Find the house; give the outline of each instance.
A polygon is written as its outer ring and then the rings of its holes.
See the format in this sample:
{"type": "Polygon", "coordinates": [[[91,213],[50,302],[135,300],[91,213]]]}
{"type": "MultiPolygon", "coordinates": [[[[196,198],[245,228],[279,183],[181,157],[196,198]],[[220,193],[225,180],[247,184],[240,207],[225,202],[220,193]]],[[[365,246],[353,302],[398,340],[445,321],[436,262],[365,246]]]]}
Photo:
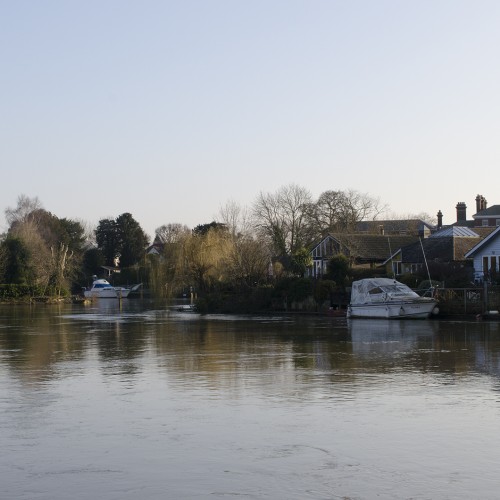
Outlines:
{"type": "Polygon", "coordinates": [[[473,259],[474,277],[476,281],[482,281],[491,278],[492,275],[499,272],[500,256],[500,225],[492,232],[473,247],[465,254],[465,258],[473,259]]]}
{"type": "Polygon", "coordinates": [[[99,267],[104,270],[106,276],[109,278],[110,277],[115,273],[119,273],[122,271],[117,267],[115,267],[105,266],[104,265],[99,267]]]}
{"type": "Polygon", "coordinates": [[[335,255],[342,254],[349,258],[354,267],[359,267],[372,268],[381,264],[388,259],[394,250],[414,242],[417,240],[417,236],[399,235],[363,234],[351,234],[335,233],[326,236],[312,248],[311,255],[313,262],[312,267],[308,270],[311,277],[318,278],[326,274],[329,260],[335,255]]]}
{"type": "Polygon", "coordinates": [[[466,258],[465,254],[481,240],[481,236],[468,227],[452,226],[440,230],[426,239],[422,239],[409,245],[400,248],[388,259],[384,263],[388,275],[394,275],[411,274],[425,272],[428,263],[457,264],[465,265],[466,258]]]}
{"type": "MultiPolygon", "coordinates": [[[[495,205],[491,207],[487,208],[487,201],[483,196],[478,194],[475,199],[476,203],[476,212],[472,217],[472,219],[467,220],[467,205],[463,202],[458,202],[456,206],[456,222],[450,225],[454,226],[467,227],[471,228],[481,236],[485,237],[500,225],[500,205],[495,205]]],[[[440,210],[438,213],[438,229],[443,228],[442,220],[443,216],[440,210]]]]}
{"type": "Polygon", "coordinates": [[[161,256],[163,252],[164,248],[164,244],[163,244],[158,236],[156,236],[154,241],[151,245],[147,247],[145,251],[146,255],[152,255],[161,256]]]}
{"type": "Polygon", "coordinates": [[[478,212],[473,216],[475,227],[496,227],[500,226],[500,205],[496,205],[484,209],[478,212]]]}
{"type": "Polygon", "coordinates": [[[442,211],[437,212],[437,226],[435,227],[419,219],[403,220],[363,221],[358,224],[357,233],[351,234],[334,233],[328,235],[315,245],[311,251],[313,264],[309,272],[310,276],[319,277],[327,272],[328,261],[336,254],[347,255],[353,266],[371,268],[381,265],[385,266],[388,275],[398,275],[410,273],[422,273],[428,263],[445,264],[452,264],[457,271],[469,265],[468,260],[473,259],[476,278],[480,279],[500,270],[500,237],[498,243],[492,244],[491,236],[498,234],[497,230],[500,225],[500,204],[488,208],[486,199],[481,195],[476,196],[476,212],[469,221],[467,217],[467,206],[463,201],[456,204],[456,222],[444,227],[442,211]],[[482,240],[487,245],[483,247],[482,240]]]}

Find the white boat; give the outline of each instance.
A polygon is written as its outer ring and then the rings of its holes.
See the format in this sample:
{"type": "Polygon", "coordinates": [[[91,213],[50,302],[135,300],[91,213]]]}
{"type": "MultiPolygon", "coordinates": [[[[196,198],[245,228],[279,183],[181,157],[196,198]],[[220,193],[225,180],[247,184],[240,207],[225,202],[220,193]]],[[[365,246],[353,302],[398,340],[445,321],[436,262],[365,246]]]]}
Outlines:
{"type": "Polygon", "coordinates": [[[389,278],[370,278],[353,282],[350,303],[347,309],[347,318],[427,318],[432,314],[438,314],[437,301],[431,297],[421,297],[406,285],[389,278]]]}
{"type": "Polygon", "coordinates": [[[182,312],[195,312],[196,310],[195,304],[188,304],[184,305],[181,305],[177,306],[177,311],[182,312]]]}
{"type": "Polygon", "coordinates": [[[84,294],[85,298],[93,299],[94,298],[110,298],[114,299],[121,298],[126,298],[129,294],[131,290],[130,288],[118,287],[114,287],[105,279],[94,279],[91,289],[85,289],[84,294]]]}

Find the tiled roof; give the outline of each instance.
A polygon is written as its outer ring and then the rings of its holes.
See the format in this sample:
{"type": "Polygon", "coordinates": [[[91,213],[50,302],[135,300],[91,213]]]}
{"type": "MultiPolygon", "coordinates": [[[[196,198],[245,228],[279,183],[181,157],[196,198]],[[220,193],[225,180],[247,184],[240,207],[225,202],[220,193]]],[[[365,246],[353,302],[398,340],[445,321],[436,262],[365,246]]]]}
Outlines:
{"type": "Polygon", "coordinates": [[[486,237],[493,232],[496,228],[497,227],[487,226],[476,226],[472,228],[474,232],[478,234],[481,238],[485,238],[486,237]]]}
{"type": "Polygon", "coordinates": [[[419,240],[416,236],[384,235],[362,234],[333,234],[332,236],[342,245],[343,251],[360,261],[373,262],[383,262],[391,256],[395,251],[404,246],[419,240]]]}
{"type": "Polygon", "coordinates": [[[400,220],[383,220],[361,221],[356,225],[356,230],[362,232],[376,232],[380,229],[381,225],[386,233],[395,232],[414,232],[418,230],[422,230],[425,226],[430,229],[434,227],[421,219],[404,219],[400,220]]]}

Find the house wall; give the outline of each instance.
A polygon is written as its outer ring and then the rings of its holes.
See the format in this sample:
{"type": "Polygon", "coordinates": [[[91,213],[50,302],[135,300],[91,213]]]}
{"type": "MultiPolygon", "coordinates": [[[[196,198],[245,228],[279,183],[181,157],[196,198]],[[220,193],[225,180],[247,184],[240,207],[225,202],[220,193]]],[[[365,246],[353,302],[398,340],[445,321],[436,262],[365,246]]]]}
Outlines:
{"type": "Polygon", "coordinates": [[[308,268],[307,272],[308,276],[315,278],[319,278],[326,274],[327,270],[328,260],[319,259],[315,259],[314,258],[312,267],[308,268]]]}
{"type": "Polygon", "coordinates": [[[475,279],[482,280],[487,273],[491,270],[500,271],[500,238],[495,238],[483,248],[479,249],[474,256],[473,261],[475,279]]]}
{"type": "Polygon", "coordinates": [[[476,218],[475,221],[475,226],[478,227],[495,227],[500,226],[500,216],[496,216],[498,217],[482,218],[476,218]]]}
{"type": "Polygon", "coordinates": [[[409,274],[420,273],[423,269],[423,263],[403,263],[402,258],[400,254],[399,254],[385,265],[387,276],[399,276],[405,274],[409,274]]]}

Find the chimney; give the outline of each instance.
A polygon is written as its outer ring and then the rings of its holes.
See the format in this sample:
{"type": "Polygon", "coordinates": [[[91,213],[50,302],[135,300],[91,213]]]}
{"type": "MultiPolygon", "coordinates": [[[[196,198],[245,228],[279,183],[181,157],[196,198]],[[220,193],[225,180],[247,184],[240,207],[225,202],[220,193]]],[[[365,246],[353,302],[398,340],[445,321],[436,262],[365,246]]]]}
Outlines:
{"type": "Polygon", "coordinates": [[[437,214],[437,228],[438,230],[442,228],[442,223],[443,215],[440,209],[437,214]]]}
{"type": "Polygon", "coordinates": [[[478,213],[484,210],[486,210],[487,206],[487,201],[484,197],[484,196],[478,194],[476,197],[476,213],[478,213]]]}
{"type": "Polygon", "coordinates": [[[465,223],[467,219],[466,218],[466,205],[464,202],[460,202],[456,204],[457,218],[457,223],[465,223]]]}

